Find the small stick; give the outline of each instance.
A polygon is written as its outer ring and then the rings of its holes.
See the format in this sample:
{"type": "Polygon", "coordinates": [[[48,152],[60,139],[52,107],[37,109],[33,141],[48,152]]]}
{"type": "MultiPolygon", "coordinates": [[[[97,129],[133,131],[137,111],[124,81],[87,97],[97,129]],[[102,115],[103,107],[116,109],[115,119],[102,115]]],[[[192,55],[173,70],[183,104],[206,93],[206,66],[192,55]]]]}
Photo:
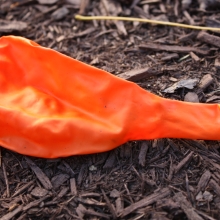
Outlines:
{"type": "Polygon", "coordinates": [[[105,193],[103,189],[101,189],[103,195],[109,209],[112,215],[113,219],[116,219],[117,217],[116,211],[115,208],[111,203],[105,193]]]}
{"type": "Polygon", "coordinates": [[[14,211],[9,212],[3,216],[2,215],[1,220],[7,220],[11,219],[17,214],[22,211],[23,207],[23,205],[20,205],[20,206],[13,210],[14,211]]]}
{"type": "Polygon", "coordinates": [[[7,175],[5,165],[3,161],[2,165],[4,177],[6,186],[6,197],[10,198],[8,197],[10,197],[9,185],[7,175]]]}
{"type": "Polygon", "coordinates": [[[162,25],[173,26],[185,28],[199,30],[205,30],[216,31],[220,31],[220,28],[209,27],[197,26],[184,24],[172,22],[162,21],[146,19],[138,18],[127,17],[109,16],[85,16],[77,15],[76,14],[75,19],[80,20],[86,21],[91,20],[113,20],[130,21],[135,21],[148,23],[162,25]]]}
{"type": "Polygon", "coordinates": [[[135,202],[133,201],[131,196],[130,193],[129,189],[128,188],[126,183],[125,182],[124,186],[127,192],[129,198],[132,204],[133,203],[135,202]]]}

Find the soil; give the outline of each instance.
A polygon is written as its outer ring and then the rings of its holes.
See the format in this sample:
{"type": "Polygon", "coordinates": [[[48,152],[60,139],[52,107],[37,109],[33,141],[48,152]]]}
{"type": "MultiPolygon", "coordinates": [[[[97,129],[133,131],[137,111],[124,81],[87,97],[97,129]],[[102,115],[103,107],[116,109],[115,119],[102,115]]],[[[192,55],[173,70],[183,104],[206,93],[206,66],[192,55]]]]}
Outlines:
{"type": "MultiPolygon", "coordinates": [[[[220,145],[218,141],[171,139],[159,139],[157,140],[129,142],[109,152],[98,154],[57,159],[46,159],[26,157],[2,148],[0,158],[0,219],[150,219],[155,220],[164,219],[220,219],[220,145]]],[[[108,0],[10,0],[0,0],[0,36],[11,34],[28,38],[35,41],[41,45],[45,46],[134,82],[145,89],[162,97],[192,102],[211,103],[220,103],[220,85],[220,59],[219,54],[220,40],[220,33],[212,31],[201,32],[197,30],[135,22],[91,21],[84,22],[75,19],[75,14],[88,15],[108,15],[136,17],[204,26],[220,27],[220,13],[217,0],[209,1],[166,0],[122,0],[118,1],[108,0]]]]}

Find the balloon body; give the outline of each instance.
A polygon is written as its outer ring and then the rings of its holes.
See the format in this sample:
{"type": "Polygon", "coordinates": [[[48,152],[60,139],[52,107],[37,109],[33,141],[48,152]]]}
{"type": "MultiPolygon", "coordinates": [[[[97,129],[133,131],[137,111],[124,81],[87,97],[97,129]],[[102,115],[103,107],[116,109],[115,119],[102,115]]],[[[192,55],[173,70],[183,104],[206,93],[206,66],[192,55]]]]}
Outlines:
{"type": "Polygon", "coordinates": [[[74,155],[96,153],[110,150],[130,140],[150,139],[167,137],[172,138],[184,138],[220,140],[220,114],[219,105],[215,104],[211,105],[181,102],[162,98],[142,89],[135,84],[116,77],[105,71],[95,68],[50,49],[42,47],[34,42],[24,38],[11,36],[0,37],[0,145],[14,151],[27,155],[48,158],[54,158],[74,155]]]}

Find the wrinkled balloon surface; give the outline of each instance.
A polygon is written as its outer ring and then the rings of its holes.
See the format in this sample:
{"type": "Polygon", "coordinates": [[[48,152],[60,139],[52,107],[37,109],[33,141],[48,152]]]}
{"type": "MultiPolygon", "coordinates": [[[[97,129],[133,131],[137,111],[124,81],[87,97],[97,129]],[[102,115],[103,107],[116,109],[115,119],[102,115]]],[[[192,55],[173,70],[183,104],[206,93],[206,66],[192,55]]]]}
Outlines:
{"type": "Polygon", "coordinates": [[[0,37],[0,145],[11,150],[27,155],[48,158],[63,157],[73,155],[96,153],[110,150],[130,140],[150,139],[167,137],[172,138],[179,138],[202,139],[220,140],[220,110],[218,104],[200,104],[183,102],[161,98],[142,89],[135,84],[121,79],[106,72],[83,63],[50,49],[40,46],[34,42],[24,38],[11,36],[0,37]]]}

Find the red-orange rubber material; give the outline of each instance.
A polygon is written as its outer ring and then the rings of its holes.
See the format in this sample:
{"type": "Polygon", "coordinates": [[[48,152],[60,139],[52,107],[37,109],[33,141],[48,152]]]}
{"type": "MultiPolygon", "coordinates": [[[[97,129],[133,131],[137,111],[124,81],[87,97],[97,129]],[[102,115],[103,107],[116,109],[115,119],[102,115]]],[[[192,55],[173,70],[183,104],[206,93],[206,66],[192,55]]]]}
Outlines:
{"type": "Polygon", "coordinates": [[[8,36],[0,38],[0,145],[21,154],[46,158],[54,158],[74,155],[96,153],[110,150],[128,141],[133,140],[161,138],[180,138],[220,140],[220,110],[218,104],[199,104],[183,102],[161,98],[142,89],[135,84],[121,79],[104,71],[85,64],[50,49],[42,47],[32,41],[20,37],[8,36]]]}

